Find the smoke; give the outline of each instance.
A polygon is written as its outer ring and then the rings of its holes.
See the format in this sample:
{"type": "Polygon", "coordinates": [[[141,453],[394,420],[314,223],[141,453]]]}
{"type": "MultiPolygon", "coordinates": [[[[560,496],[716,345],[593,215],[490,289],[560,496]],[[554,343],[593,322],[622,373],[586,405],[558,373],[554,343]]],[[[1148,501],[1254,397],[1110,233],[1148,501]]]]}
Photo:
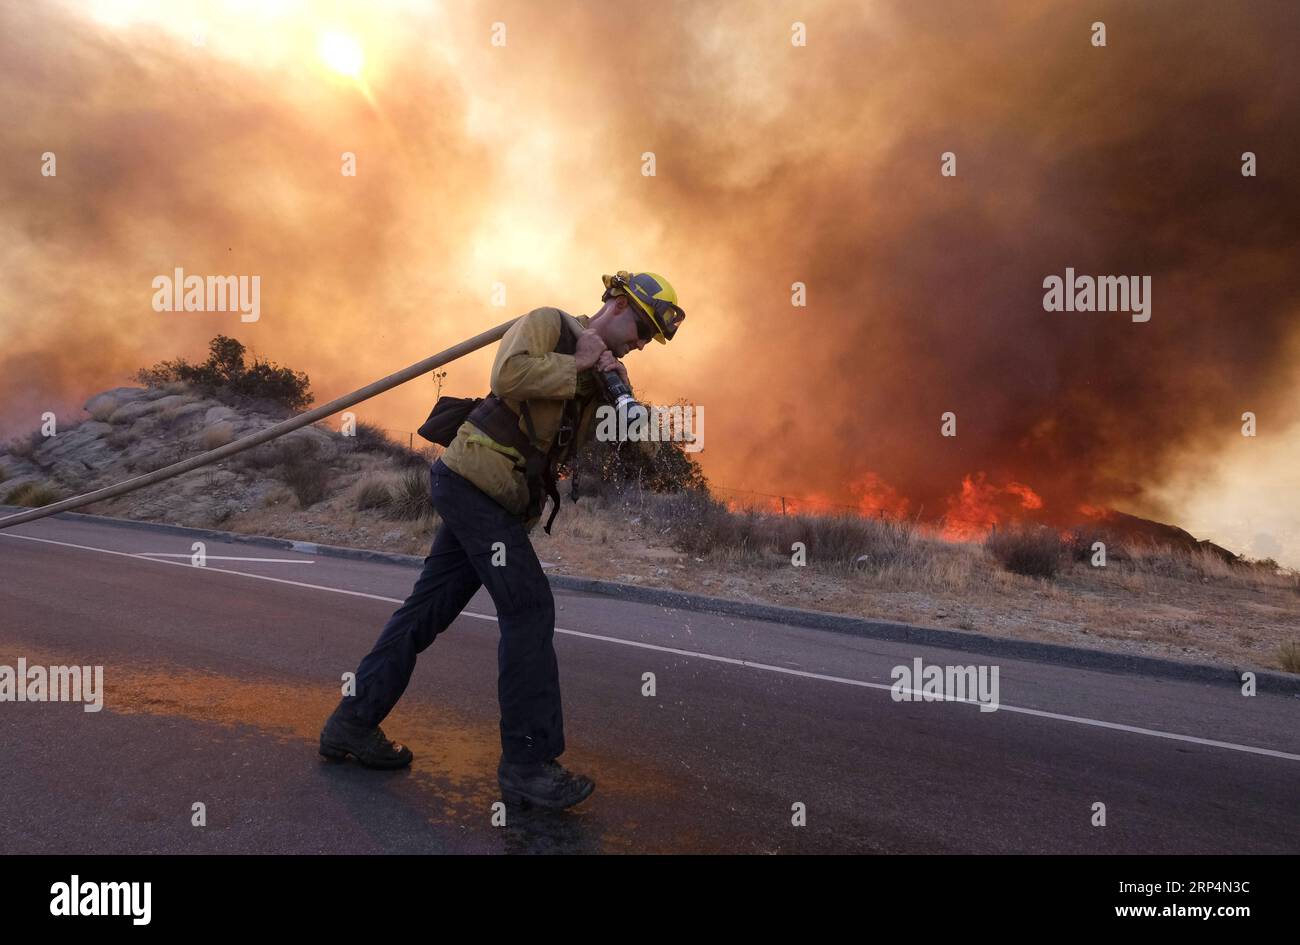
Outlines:
{"type": "MultiPolygon", "coordinates": [[[[1022,515],[1064,522],[1084,503],[1168,516],[1155,487],[1208,465],[1252,410],[1276,433],[1295,420],[1299,155],[1300,67],[1291,53],[1300,7],[1259,3],[1224,12],[1219,3],[805,3],[532,4],[521,0],[417,14],[403,5],[351,25],[369,55],[365,90],[350,89],[312,60],[314,19],[270,23],[245,13],[246,49],[215,37],[204,52],[146,22],[109,26],[58,7],[0,6],[0,100],[9,119],[0,138],[0,424],[7,433],[34,426],[40,409],[65,409],[160,357],[197,356],[218,330],[310,375],[321,401],[539,304],[594,312],[601,273],[623,268],[661,271],[676,284],[689,318],[674,344],[628,357],[633,382],[659,401],[685,397],[707,411],[705,469],[716,483],[938,516],[1022,515]],[[153,313],[149,280],[179,265],[194,273],[261,274],[263,322],[241,326],[236,315],[153,313]],[[1136,324],[1124,313],[1043,311],[1043,279],[1069,267],[1082,274],[1152,277],[1152,320],[1136,324]],[[58,178],[39,177],[43,151],[58,153],[58,178]],[[357,178],[339,175],[340,152],[358,154],[357,178]],[[506,310],[489,305],[492,281],[507,286],[506,310]],[[1258,154],[1258,176],[1241,176],[1242,152],[1258,154]],[[957,177],[940,176],[942,153],[956,154],[957,177]],[[793,21],[807,24],[807,46],[790,44],[793,21]],[[806,284],[807,307],[790,305],[794,282],[806,284]],[[1093,22],[1106,23],[1107,46],[1091,45],[1093,22]],[[491,45],[493,22],[505,23],[506,46],[491,45]],[[955,415],[956,437],[939,435],[946,412],[955,415]],[[643,153],[654,152],[656,176],[642,175],[643,153]],[[306,36],[286,53],[273,36],[306,36]]],[[[429,406],[431,386],[417,382],[374,403],[371,420],[413,430],[429,406]]],[[[487,361],[453,365],[450,389],[481,394],[487,361]]]]}

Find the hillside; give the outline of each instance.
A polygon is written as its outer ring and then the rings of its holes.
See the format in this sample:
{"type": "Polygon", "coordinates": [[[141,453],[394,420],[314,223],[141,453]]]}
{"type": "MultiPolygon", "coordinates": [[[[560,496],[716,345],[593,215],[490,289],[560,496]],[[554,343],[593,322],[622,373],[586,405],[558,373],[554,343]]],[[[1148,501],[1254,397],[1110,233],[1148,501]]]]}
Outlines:
{"type": "MultiPolygon", "coordinates": [[[[1009,572],[986,546],[945,541],[909,524],[875,520],[737,513],[699,496],[606,490],[575,505],[566,500],[552,537],[536,529],[533,536],[540,556],[554,571],[756,601],[964,630],[1187,659],[1300,671],[1300,584],[1295,573],[1266,564],[1233,563],[1230,555],[1169,526],[1170,544],[1151,544],[1152,525],[1128,516],[1117,518],[1110,561],[1100,569],[1066,548],[1052,550],[1058,572],[1048,579],[1009,572]],[[807,565],[795,567],[788,549],[798,540],[808,547],[807,565]]],[[[411,452],[364,424],[352,438],[317,424],[203,470],[81,510],[96,514],[424,555],[437,523],[427,502],[427,466],[433,451],[411,452]]],[[[116,387],[86,401],[84,418],[46,439],[36,434],[10,442],[0,453],[0,500],[9,505],[39,505],[139,475],[269,426],[286,415],[275,410],[231,406],[175,382],[160,388],[116,387]]]]}

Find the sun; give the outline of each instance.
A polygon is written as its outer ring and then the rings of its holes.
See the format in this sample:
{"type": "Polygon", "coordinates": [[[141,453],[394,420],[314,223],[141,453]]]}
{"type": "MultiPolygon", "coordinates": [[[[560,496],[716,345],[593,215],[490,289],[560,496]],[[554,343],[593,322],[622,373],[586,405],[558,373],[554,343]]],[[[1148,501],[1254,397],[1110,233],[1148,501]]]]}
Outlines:
{"type": "Polygon", "coordinates": [[[349,35],[337,32],[327,32],[321,36],[318,46],[318,52],[322,60],[328,67],[336,72],[354,79],[359,79],[364,61],[364,56],[361,46],[355,38],[349,35]]]}

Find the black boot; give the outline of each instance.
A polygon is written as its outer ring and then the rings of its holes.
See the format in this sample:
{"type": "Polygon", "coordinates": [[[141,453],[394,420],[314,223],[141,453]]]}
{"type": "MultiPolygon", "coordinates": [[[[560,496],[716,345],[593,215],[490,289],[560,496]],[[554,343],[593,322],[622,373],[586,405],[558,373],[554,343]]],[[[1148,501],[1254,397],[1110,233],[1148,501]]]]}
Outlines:
{"type": "Polygon", "coordinates": [[[532,805],[546,809],[561,810],[575,805],[586,799],[594,790],[595,784],[591,779],[568,771],[554,760],[542,763],[511,764],[502,760],[498,769],[498,778],[504,799],[509,804],[524,806],[532,805]]]}
{"type": "Polygon", "coordinates": [[[379,727],[370,728],[343,718],[336,711],[327,721],[321,733],[319,751],[322,756],[335,760],[343,760],[350,754],[364,767],[390,769],[405,767],[413,761],[413,754],[410,749],[398,743],[389,741],[379,727]]]}

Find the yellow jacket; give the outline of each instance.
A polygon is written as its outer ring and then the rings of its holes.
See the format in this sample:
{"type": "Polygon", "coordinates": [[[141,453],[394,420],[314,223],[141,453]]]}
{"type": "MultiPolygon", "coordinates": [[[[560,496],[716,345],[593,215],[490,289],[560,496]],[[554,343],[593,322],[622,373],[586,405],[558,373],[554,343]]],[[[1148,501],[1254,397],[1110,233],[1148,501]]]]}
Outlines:
{"type": "MultiPolygon", "coordinates": [[[[514,324],[500,342],[491,373],[490,388],[518,415],[522,402],[527,400],[540,450],[548,451],[559,429],[565,401],[578,399],[578,418],[574,440],[566,453],[586,442],[593,433],[595,408],[598,401],[596,383],[590,371],[577,372],[575,356],[554,352],[562,330],[573,330],[576,335],[587,327],[589,316],[573,317],[555,307],[536,308],[514,324]]],[[[523,515],[527,510],[529,494],[523,471],[523,459],[515,449],[499,444],[466,420],[441,458],[445,464],[515,515],[523,515]]],[[[520,430],[529,433],[521,418],[520,430]]],[[[537,518],[527,523],[531,529],[537,518]]]]}

